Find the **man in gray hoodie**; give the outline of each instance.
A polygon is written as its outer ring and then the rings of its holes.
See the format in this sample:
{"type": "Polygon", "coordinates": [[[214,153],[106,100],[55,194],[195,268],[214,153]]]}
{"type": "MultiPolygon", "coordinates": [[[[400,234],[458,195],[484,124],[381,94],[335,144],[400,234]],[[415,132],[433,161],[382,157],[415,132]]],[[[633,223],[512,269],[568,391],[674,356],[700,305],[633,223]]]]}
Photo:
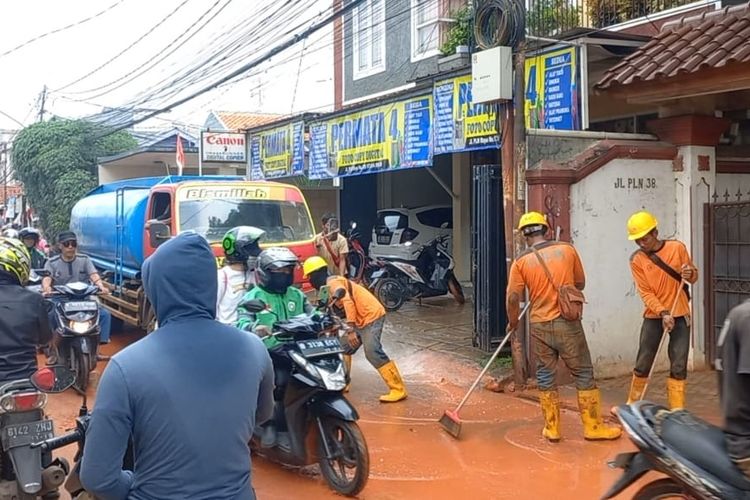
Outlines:
{"type": "Polygon", "coordinates": [[[187,233],[166,242],[144,263],[143,278],[146,293],[156,312],[159,328],[113,357],[102,376],[86,440],[81,471],[81,481],[86,490],[102,499],[131,499],[154,500],[181,499],[253,499],[249,444],[254,428],[273,416],[273,364],[260,338],[215,321],[217,287],[215,259],[207,242],[199,235],[187,233]],[[135,460],[134,472],[122,470],[123,458],[132,435],[135,460]]]}

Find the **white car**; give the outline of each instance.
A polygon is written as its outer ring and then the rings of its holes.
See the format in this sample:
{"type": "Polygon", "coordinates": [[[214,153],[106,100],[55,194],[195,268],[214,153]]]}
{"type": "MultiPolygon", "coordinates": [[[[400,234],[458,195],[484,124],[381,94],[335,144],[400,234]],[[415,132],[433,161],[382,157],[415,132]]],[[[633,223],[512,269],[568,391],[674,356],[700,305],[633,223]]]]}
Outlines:
{"type": "MultiPolygon", "coordinates": [[[[376,224],[373,227],[372,241],[369,247],[369,253],[372,258],[409,260],[414,260],[423,245],[442,235],[452,235],[452,207],[448,205],[434,205],[415,208],[396,208],[379,210],[376,224]],[[412,244],[406,245],[407,241],[412,244]]],[[[449,253],[452,250],[449,239],[449,253]]]]}

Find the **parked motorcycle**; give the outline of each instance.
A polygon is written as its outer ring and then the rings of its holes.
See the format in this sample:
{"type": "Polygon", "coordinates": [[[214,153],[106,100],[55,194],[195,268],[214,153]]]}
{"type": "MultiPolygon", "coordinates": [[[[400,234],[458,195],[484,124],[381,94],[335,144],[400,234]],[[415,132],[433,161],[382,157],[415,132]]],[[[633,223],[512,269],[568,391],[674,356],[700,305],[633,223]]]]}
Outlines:
{"type": "Polygon", "coordinates": [[[357,222],[351,222],[348,230],[345,235],[349,245],[349,251],[347,254],[347,261],[349,272],[349,278],[353,281],[369,288],[372,282],[372,274],[378,270],[383,268],[385,264],[379,260],[371,259],[367,254],[361,242],[361,236],[357,228],[357,222]]]}
{"type": "MultiPolygon", "coordinates": [[[[372,273],[372,288],[383,305],[390,312],[398,310],[407,300],[415,298],[425,298],[445,295],[449,292],[459,304],[465,304],[465,297],[461,286],[454,274],[455,263],[447,248],[447,244],[450,236],[445,235],[437,237],[422,247],[415,261],[389,260],[383,261],[385,267],[372,273]]],[[[410,245],[411,241],[405,244],[410,245]]]]}
{"type": "MultiPolygon", "coordinates": [[[[273,335],[284,341],[270,352],[277,374],[281,371],[285,375],[277,378],[276,406],[271,424],[276,428],[276,438],[274,443],[262,443],[263,427],[258,428],[251,445],[256,452],[276,462],[294,466],[304,466],[319,463],[323,477],[333,490],[347,496],[355,496],[365,487],[369,474],[369,453],[365,439],[357,423],[360,415],[342,393],[350,378],[342,356],[344,351],[337,334],[342,323],[329,310],[321,320],[304,316],[276,323],[273,335]]],[[[268,309],[262,301],[254,300],[244,305],[255,313],[268,309]]],[[[345,292],[341,289],[336,297],[341,298],[345,292]]]]}
{"type": "Polygon", "coordinates": [[[54,428],[53,421],[45,416],[44,409],[47,399],[46,392],[61,392],[73,384],[74,374],[61,366],[44,367],[34,373],[30,378],[8,382],[0,386],[0,434],[2,438],[2,453],[0,457],[0,500],[31,500],[39,498],[46,500],[59,498],[58,491],[70,469],[67,461],[63,458],[53,459],[49,451],[32,445],[54,437],[54,428]]]}
{"type": "Polygon", "coordinates": [[[640,488],[632,498],[639,500],[648,500],[665,498],[706,499],[750,499],[750,482],[728,457],[723,430],[698,418],[684,410],[670,412],[667,408],[647,401],[643,401],[618,407],[617,415],[631,440],[638,448],[637,452],[622,453],[609,463],[610,467],[623,469],[623,475],[602,498],[607,499],[613,498],[648,472],[657,471],[668,477],[653,480],[640,488]]]}
{"type": "Polygon", "coordinates": [[[85,283],[76,282],[65,285],[58,285],[53,287],[54,306],[57,322],[57,334],[59,335],[58,352],[61,363],[69,368],[76,374],[74,387],[81,392],[85,392],[88,386],[90,372],[96,368],[100,333],[101,333],[98,303],[92,298],[100,291],[97,287],[85,283]]]}

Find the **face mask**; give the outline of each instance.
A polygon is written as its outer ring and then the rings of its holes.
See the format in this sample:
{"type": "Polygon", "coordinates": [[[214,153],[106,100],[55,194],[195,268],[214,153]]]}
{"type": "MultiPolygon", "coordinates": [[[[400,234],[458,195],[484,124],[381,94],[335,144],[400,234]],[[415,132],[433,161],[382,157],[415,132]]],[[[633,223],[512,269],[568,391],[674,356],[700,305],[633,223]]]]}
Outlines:
{"type": "Polygon", "coordinates": [[[271,293],[280,294],[284,294],[290,286],[292,286],[294,278],[293,274],[281,273],[267,273],[268,281],[264,288],[271,293]]]}
{"type": "Polygon", "coordinates": [[[309,277],[310,283],[318,290],[325,286],[327,281],[327,272],[312,272],[309,277]]]}

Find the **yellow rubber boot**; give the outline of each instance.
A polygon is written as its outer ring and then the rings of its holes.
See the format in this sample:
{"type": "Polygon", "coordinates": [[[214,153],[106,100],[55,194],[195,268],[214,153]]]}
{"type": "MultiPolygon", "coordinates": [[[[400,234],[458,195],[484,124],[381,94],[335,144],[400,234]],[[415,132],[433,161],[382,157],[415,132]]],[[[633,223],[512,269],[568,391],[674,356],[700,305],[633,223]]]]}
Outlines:
{"type": "MultiPolygon", "coordinates": [[[[644,390],[648,381],[648,377],[640,377],[634,374],[633,374],[627,401],[628,405],[641,400],[644,390]]],[[[616,406],[611,408],[610,412],[612,415],[616,415],[616,406]]]]}
{"type": "Polygon", "coordinates": [[[617,439],[621,436],[622,431],[619,427],[609,426],[603,423],[601,412],[601,401],[599,389],[578,390],[578,400],[579,408],[584,429],[584,438],[587,440],[613,440],[617,439]]]}
{"type": "Polygon", "coordinates": [[[670,410],[680,410],[685,408],[685,394],[686,380],[678,380],[671,377],[667,379],[667,389],[668,403],[670,410]]]}
{"type": "Polygon", "coordinates": [[[559,395],[557,390],[540,391],[540,401],[545,423],[542,433],[543,437],[549,441],[554,443],[559,442],[561,438],[560,433],[560,408],[559,395]]]}
{"type": "Polygon", "coordinates": [[[351,384],[351,374],[352,360],[352,356],[350,355],[344,354],[343,357],[343,361],[345,366],[346,372],[348,375],[350,379],[349,383],[347,383],[343,391],[345,393],[349,392],[351,384]]]}
{"type": "Polygon", "coordinates": [[[390,361],[378,369],[378,370],[389,389],[389,393],[381,396],[379,398],[381,402],[396,402],[405,399],[407,395],[403,380],[396,365],[393,361],[390,361]]]}

